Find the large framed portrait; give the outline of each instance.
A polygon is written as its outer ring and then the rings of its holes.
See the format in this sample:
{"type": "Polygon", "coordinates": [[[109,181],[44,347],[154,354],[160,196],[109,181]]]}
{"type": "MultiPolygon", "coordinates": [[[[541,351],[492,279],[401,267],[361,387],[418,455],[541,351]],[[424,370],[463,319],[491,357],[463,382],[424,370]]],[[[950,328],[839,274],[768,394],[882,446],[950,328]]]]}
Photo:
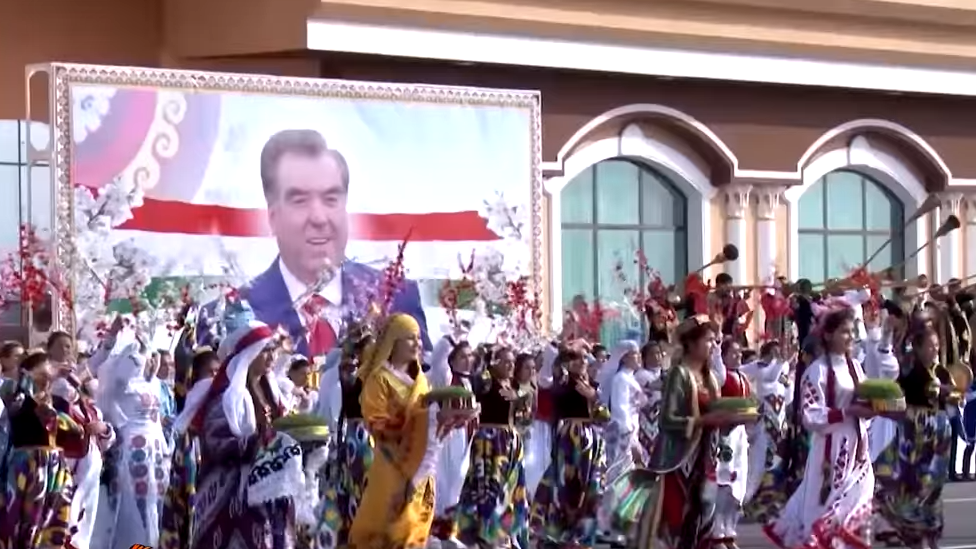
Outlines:
{"type": "Polygon", "coordinates": [[[373,284],[402,247],[408,294],[399,307],[423,320],[430,339],[436,339],[449,325],[439,294],[445,280],[458,277],[471,254],[495,258],[506,273],[528,277],[535,289],[543,291],[540,97],[539,92],[375,83],[52,63],[36,69],[48,72],[51,126],[49,155],[54,199],[51,230],[57,243],[54,260],[62,273],[70,273],[71,298],[55,299],[54,327],[79,334],[93,322],[99,294],[119,300],[134,286],[153,286],[161,281],[229,278],[247,287],[258,317],[270,324],[285,323],[286,304],[312,283],[325,260],[339,268],[340,276],[322,293],[346,306],[362,281],[373,284]],[[117,265],[129,261],[131,269],[120,277],[117,265]],[[118,208],[104,221],[106,202],[118,208]]]}

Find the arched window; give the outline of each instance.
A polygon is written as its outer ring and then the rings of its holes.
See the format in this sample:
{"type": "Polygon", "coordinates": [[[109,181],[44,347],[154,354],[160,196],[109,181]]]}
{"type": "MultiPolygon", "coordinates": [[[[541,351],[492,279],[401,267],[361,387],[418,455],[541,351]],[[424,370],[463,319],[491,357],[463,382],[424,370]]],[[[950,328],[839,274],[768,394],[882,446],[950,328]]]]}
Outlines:
{"type": "MultiPolygon", "coordinates": [[[[644,287],[648,282],[634,261],[636,250],[643,250],[650,267],[658,271],[665,282],[681,280],[687,272],[687,202],[685,196],[665,176],[645,165],[623,159],[614,159],[601,162],[587,169],[567,184],[561,195],[562,273],[562,302],[567,307],[577,295],[591,301],[597,296],[603,304],[624,301],[624,285],[620,283],[615,267],[619,263],[628,282],[627,286],[644,287]]],[[[631,319],[627,323],[609,322],[603,327],[602,340],[611,343],[619,339],[627,328],[642,325],[643,319],[631,319]]]]}
{"type": "Polygon", "coordinates": [[[904,208],[900,201],[887,189],[876,181],[859,173],[839,169],[828,174],[808,189],[799,199],[798,212],[799,276],[815,283],[824,279],[842,277],[869,257],[892,233],[897,237],[870,264],[869,269],[879,270],[901,262],[904,258],[904,240],[896,234],[903,224],[904,208]]]}

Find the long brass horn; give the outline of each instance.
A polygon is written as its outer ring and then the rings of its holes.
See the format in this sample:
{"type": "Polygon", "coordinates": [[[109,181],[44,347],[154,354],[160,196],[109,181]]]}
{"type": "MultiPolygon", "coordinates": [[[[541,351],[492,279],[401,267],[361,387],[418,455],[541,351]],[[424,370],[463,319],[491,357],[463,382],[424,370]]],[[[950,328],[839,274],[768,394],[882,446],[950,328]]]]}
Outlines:
{"type": "Polygon", "coordinates": [[[863,262],[862,267],[867,267],[884,249],[890,245],[896,236],[904,234],[910,226],[923,216],[939,207],[941,200],[937,195],[930,195],[926,200],[910,217],[906,219],[902,227],[897,231],[893,232],[891,236],[876,249],[874,253],[869,256],[867,260],[863,262]]]}
{"type": "Polygon", "coordinates": [[[695,271],[695,273],[701,273],[711,266],[731,261],[737,260],[739,256],[739,250],[734,244],[726,244],[720,253],[716,254],[712,260],[695,271]]]}
{"type": "Polygon", "coordinates": [[[933,237],[924,243],[902,261],[890,267],[892,270],[903,267],[907,262],[916,258],[921,252],[944,236],[961,227],[960,219],[954,215],[949,215],[945,221],[940,226],[933,235],[933,237]]]}

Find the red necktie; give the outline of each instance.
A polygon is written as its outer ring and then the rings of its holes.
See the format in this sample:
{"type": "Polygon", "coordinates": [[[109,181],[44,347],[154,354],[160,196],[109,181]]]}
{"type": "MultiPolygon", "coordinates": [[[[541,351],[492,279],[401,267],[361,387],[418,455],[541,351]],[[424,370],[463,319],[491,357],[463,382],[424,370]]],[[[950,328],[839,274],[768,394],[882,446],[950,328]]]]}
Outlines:
{"type": "Polygon", "coordinates": [[[315,294],[303,305],[303,312],[306,317],[307,338],[309,349],[310,358],[327,354],[336,344],[336,335],[331,325],[322,315],[329,303],[324,297],[315,294]]]}

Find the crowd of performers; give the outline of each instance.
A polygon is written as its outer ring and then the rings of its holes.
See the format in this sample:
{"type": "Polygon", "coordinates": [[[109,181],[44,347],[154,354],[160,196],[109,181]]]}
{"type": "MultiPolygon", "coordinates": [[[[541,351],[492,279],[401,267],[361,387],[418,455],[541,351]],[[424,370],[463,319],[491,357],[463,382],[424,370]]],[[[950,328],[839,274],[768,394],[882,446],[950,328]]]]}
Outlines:
{"type": "Polygon", "coordinates": [[[209,347],[198,346],[193,329],[184,328],[172,354],[153,350],[119,319],[89,354],[79,354],[70,334],[53,333],[42,351],[7,342],[0,350],[4,409],[0,549],[125,549],[137,545],[168,549],[402,548],[445,547],[587,548],[603,542],[676,549],[735,548],[740,521],[758,522],[779,548],[867,548],[879,539],[914,548],[937,549],[944,525],[941,491],[949,476],[954,422],[971,387],[959,387],[958,362],[969,368],[969,323],[974,299],[958,282],[872,307],[868,289],[840,287],[817,296],[801,283],[788,297],[789,314],[755,349],[742,336],[749,311],[744,298],[724,274],[706,297],[708,313],[677,318],[665,302],[649,307],[650,337],[600,343],[582,327],[581,311],[568,311],[559,338],[531,349],[467,341],[462,329],[423,352],[418,323],[409,315],[391,314],[372,325],[350,325],[338,347],[320,361],[292,354],[286,338],[255,319],[245,300],[229,301],[221,320],[223,338],[209,347]],[[897,380],[908,409],[883,415],[855,397],[855,387],[869,377],[897,380]],[[274,427],[291,413],[322,418],[302,436],[285,436],[274,427]],[[758,404],[758,414],[714,408],[716,400],[751,396],[758,404]],[[435,403],[431,390],[461,386],[473,396],[435,403]]]}

